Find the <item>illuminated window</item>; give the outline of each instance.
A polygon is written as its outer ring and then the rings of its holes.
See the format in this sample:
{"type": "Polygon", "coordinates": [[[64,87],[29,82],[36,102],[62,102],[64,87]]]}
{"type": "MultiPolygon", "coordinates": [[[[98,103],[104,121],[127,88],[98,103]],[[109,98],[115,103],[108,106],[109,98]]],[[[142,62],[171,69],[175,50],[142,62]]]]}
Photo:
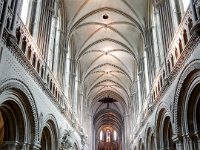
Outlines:
{"type": "Polygon", "coordinates": [[[100,141],[104,140],[103,139],[103,131],[101,131],[100,134],[100,141]]]}
{"type": "Polygon", "coordinates": [[[107,130],[106,133],[106,142],[110,142],[110,130],[107,130]]]}
{"type": "Polygon", "coordinates": [[[114,139],[116,142],[117,138],[117,133],[118,132],[114,131],[114,139]]]}
{"type": "Polygon", "coordinates": [[[22,11],[21,12],[21,16],[20,16],[22,21],[24,22],[22,23],[26,24],[27,19],[28,15],[29,4],[30,0],[23,0],[22,11]]]}
{"type": "Polygon", "coordinates": [[[58,14],[53,17],[52,18],[51,30],[50,35],[49,45],[48,60],[48,65],[52,71],[55,77],[56,75],[57,77],[58,63],[58,57],[60,40],[61,24],[61,18],[60,9],[58,9],[58,14]]]}

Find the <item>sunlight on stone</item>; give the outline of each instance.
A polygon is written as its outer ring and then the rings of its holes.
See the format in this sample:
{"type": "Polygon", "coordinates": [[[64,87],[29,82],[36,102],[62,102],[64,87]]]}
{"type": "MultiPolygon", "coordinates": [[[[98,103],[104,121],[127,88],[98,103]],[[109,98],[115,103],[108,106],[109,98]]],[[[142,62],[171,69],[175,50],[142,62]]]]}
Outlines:
{"type": "Polygon", "coordinates": [[[28,14],[29,6],[29,0],[25,0],[27,1],[23,1],[23,5],[21,13],[21,18],[24,24],[26,24],[28,14]]]}
{"type": "Polygon", "coordinates": [[[184,8],[184,11],[186,11],[188,7],[190,2],[189,1],[191,0],[184,0],[183,4],[184,8]]]}

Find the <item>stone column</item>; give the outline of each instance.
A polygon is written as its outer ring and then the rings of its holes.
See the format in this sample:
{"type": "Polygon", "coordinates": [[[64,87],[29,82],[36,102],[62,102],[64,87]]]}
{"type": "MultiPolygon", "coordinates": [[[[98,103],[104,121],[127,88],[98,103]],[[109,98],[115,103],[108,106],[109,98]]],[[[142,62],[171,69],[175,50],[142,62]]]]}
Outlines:
{"type": "Polygon", "coordinates": [[[12,19],[11,30],[13,35],[15,35],[15,31],[16,23],[18,15],[19,10],[22,6],[22,1],[21,0],[17,0],[14,8],[14,15],[12,19]]]}
{"type": "Polygon", "coordinates": [[[183,149],[185,150],[189,150],[189,146],[188,137],[185,135],[183,135],[183,149]]]}
{"type": "Polygon", "coordinates": [[[79,105],[81,105],[80,110],[81,108],[80,113],[80,119],[79,117],[80,121],[81,126],[82,125],[84,120],[83,121],[84,117],[83,119],[84,115],[83,114],[83,109],[84,105],[83,107],[84,103],[83,100],[84,102],[84,95],[82,91],[81,93],[80,97],[81,96],[80,100],[81,104],[79,105]]]}
{"type": "Polygon", "coordinates": [[[33,28],[32,31],[32,36],[36,42],[37,40],[38,32],[39,28],[39,24],[41,12],[42,0],[35,0],[36,4],[37,2],[36,6],[35,17],[32,24],[33,24],[32,27],[33,28]]]}
{"type": "Polygon", "coordinates": [[[176,149],[179,150],[183,150],[183,140],[182,136],[178,135],[176,135],[172,137],[172,139],[175,143],[176,145],[176,149]]]}
{"type": "Polygon", "coordinates": [[[68,66],[69,68],[68,63],[69,59],[67,57],[68,53],[67,49],[64,53],[65,57],[65,62],[63,68],[64,66],[63,73],[64,75],[62,81],[63,79],[63,88],[64,94],[68,99],[68,93],[69,95],[68,91],[69,93],[69,82],[68,79],[69,77],[68,73],[69,75],[68,69],[69,71],[68,66]]]}
{"type": "Polygon", "coordinates": [[[180,0],[177,4],[177,0],[174,1],[174,0],[171,1],[172,5],[171,3],[172,7],[173,11],[174,10],[172,13],[172,15],[175,17],[172,17],[174,24],[174,28],[177,29],[181,20],[182,16],[180,15],[185,13],[183,12],[185,11],[181,10],[180,5],[180,0]]]}
{"type": "Polygon", "coordinates": [[[192,13],[194,22],[196,22],[198,20],[195,6],[194,1],[195,0],[190,0],[190,4],[192,9],[192,13]]]}
{"type": "Polygon", "coordinates": [[[135,81],[137,86],[137,91],[138,105],[139,107],[138,108],[139,112],[138,113],[141,111],[142,105],[141,95],[140,86],[139,78],[139,74],[138,72],[137,81],[135,81]]]}
{"type": "Polygon", "coordinates": [[[68,91],[69,95],[69,99],[70,98],[73,109],[74,112],[74,94],[75,80],[75,75],[76,77],[75,70],[75,61],[76,60],[72,59],[70,61],[69,68],[70,66],[69,73],[69,83],[70,87],[69,88],[69,93],[68,91]]]}
{"type": "Polygon", "coordinates": [[[124,149],[126,149],[125,144],[126,146],[126,140],[124,139],[126,139],[125,135],[125,131],[124,127],[123,125],[122,130],[123,131],[124,131],[123,133],[122,131],[122,141],[123,148],[121,145],[122,149],[126,150],[124,149]]]}
{"type": "Polygon", "coordinates": [[[78,94],[74,92],[76,92],[75,89],[75,80],[76,76],[75,73],[71,73],[71,75],[69,76],[71,76],[70,80],[72,81],[71,84],[68,85],[71,85],[70,95],[72,103],[72,106],[73,112],[77,113],[77,103],[76,99],[75,94],[78,94]]]}
{"type": "Polygon", "coordinates": [[[150,67],[148,70],[148,62],[146,53],[148,52],[146,52],[147,48],[145,48],[144,55],[143,60],[144,58],[144,74],[146,82],[146,96],[149,92],[149,87],[150,89],[149,82],[149,71],[150,67]]]}
{"type": "Polygon", "coordinates": [[[189,149],[187,150],[194,150],[193,139],[191,135],[186,135],[188,143],[188,147],[189,149]]]}
{"type": "Polygon", "coordinates": [[[35,143],[33,146],[33,150],[40,150],[41,147],[40,144],[35,143]]]}
{"type": "Polygon", "coordinates": [[[10,2],[10,0],[6,0],[4,6],[5,4],[5,10],[6,11],[2,12],[3,13],[2,18],[2,20],[0,30],[0,37],[2,37],[4,28],[6,23],[7,15],[8,9],[8,5],[10,2]]]}
{"type": "Polygon", "coordinates": [[[197,145],[198,145],[197,149],[200,149],[200,137],[198,132],[197,131],[194,135],[196,139],[197,145]]]}
{"type": "Polygon", "coordinates": [[[30,10],[29,16],[27,17],[29,17],[28,20],[28,27],[31,34],[32,35],[33,35],[33,31],[35,23],[36,18],[36,14],[37,0],[32,0],[30,10]]]}
{"type": "Polygon", "coordinates": [[[130,130],[129,123],[130,125],[129,120],[129,116],[130,118],[129,114],[125,114],[124,117],[124,122],[123,129],[124,133],[123,137],[124,141],[123,139],[124,145],[123,143],[124,147],[123,149],[130,149],[129,145],[129,141],[130,135],[129,136],[130,130]],[[127,139],[129,140],[126,140],[127,139]]]}
{"type": "Polygon", "coordinates": [[[145,74],[144,70],[145,72],[144,67],[144,57],[141,57],[139,63],[139,70],[138,68],[139,73],[138,74],[139,78],[140,88],[141,92],[140,90],[141,95],[142,105],[143,107],[143,103],[146,95],[146,85],[145,74]]]}
{"type": "Polygon", "coordinates": [[[90,132],[91,138],[90,139],[90,143],[91,143],[90,147],[93,147],[91,148],[95,150],[96,139],[95,134],[95,129],[93,125],[93,117],[91,113],[90,115],[90,121],[89,119],[90,123],[90,129],[92,129],[90,132]]]}
{"type": "Polygon", "coordinates": [[[0,147],[1,149],[12,150],[18,150],[25,149],[26,150],[24,147],[24,146],[23,142],[22,144],[16,141],[5,141],[0,147]]]}

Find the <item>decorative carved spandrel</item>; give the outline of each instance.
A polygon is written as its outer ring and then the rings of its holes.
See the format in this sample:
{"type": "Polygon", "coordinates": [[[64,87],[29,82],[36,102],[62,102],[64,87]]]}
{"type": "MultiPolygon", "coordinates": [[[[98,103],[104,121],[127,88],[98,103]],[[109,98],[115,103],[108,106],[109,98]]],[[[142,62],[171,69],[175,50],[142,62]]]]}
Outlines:
{"type": "Polygon", "coordinates": [[[73,150],[74,148],[74,141],[72,137],[72,132],[73,131],[70,130],[66,131],[66,132],[63,136],[61,140],[61,145],[60,150],[73,150]]]}

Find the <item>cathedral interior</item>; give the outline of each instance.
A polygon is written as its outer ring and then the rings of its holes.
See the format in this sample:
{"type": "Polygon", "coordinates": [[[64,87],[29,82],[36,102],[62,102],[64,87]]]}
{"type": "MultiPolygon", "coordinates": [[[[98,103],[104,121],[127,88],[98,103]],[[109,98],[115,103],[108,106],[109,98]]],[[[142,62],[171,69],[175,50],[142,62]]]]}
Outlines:
{"type": "Polygon", "coordinates": [[[0,0],[0,150],[7,150],[200,150],[200,13],[200,0],[0,0]]]}

